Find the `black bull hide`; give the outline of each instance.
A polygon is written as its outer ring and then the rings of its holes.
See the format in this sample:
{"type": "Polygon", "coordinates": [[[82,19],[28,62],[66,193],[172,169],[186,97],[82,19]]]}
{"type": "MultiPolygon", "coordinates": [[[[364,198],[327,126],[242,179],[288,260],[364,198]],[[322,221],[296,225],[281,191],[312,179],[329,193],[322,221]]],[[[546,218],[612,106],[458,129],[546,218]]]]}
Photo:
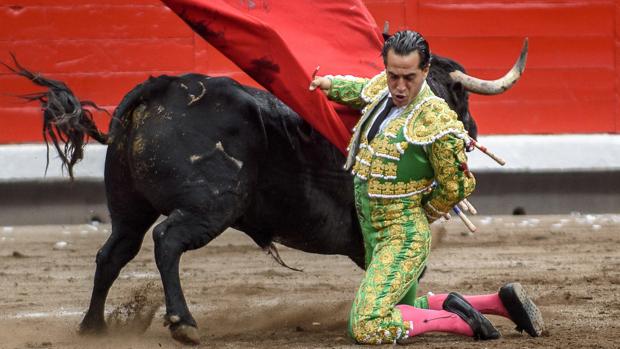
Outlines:
{"type": "MultiPolygon", "coordinates": [[[[344,156],[289,108],[269,93],[241,85],[228,78],[213,78],[197,74],[151,78],[128,93],[118,106],[111,121],[109,135],[98,132],[87,110],[80,107],[91,103],[80,102],[63,83],[32,74],[15,62],[17,69],[13,71],[49,88],[50,92],[26,97],[42,102],[45,112],[45,130],[70,169],[82,153],[71,147],[61,149],[57,143],[58,138],[76,145],[87,135],[108,145],[105,167],[105,184],[113,231],[97,255],[94,285],[90,306],[81,324],[82,332],[98,331],[105,328],[104,307],[108,291],[122,269],[138,252],[146,232],[161,214],[168,217],[154,228],[155,257],[165,291],[167,321],[175,339],[197,343],[196,323],[187,307],[179,279],[179,260],[183,252],[204,246],[230,226],[246,233],[260,246],[278,257],[273,241],[305,252],[348,255],[359,267],[364,267],[364,249],[353,201],[352,176],[342,170],[344,156]]],[[[445,99],[458,114],[472,136],[476,137],[476,126],[468,111],[468,95],[464,88],[450,79],[448,72],[463,68],[450,60],[435,56],[427,81],[436,94],[445,99]]]]}

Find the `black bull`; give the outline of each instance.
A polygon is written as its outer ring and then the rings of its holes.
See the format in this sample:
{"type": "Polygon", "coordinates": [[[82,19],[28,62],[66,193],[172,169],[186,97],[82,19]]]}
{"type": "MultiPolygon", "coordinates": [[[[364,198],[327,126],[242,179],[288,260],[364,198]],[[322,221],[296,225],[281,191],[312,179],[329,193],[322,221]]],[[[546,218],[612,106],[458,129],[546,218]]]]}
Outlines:
{"type": "MultiPolygon", "coordinates": [[[[128,93],[118,106],[111,121],[109,136],[98,131],[84,106],[90,102],[80,102],[63,83],[32,74],[15,62],[17,67],[14,71],[49,89],[47,93],[31,95],[25,98],[42,101],[45,112],[45,129],[70,170],[81,155],[81,147],[87,135],[108,145],[105,167],[105,184],[113,231],[97,254],[93,293],[89,308],[81,324],[81,331],[94,332],[105,329],[104,308],[108,291],[124,266],[138,254],[146,232],[161,214],[168,217],[153,229],[156,262],[165,291],[166,319],[175,338],[184,342],[198,343],[196,322],[188,310],[179,279],[179,260],[183,252],[204,246],[230,226],[246,233],[261,247],[278,257],[273,242],[311,253],[347,255],[358,265],[364,268],[364,248],[354,206],[351,175],[342,170],[344,156],[288,107],[267,92],[241,85],[228,78],[213,78],[197,74],[151,78],[128,93]],[[59,139],[70,144],[63,151],[57,143],[59,139]]],[[[477,128],[468,110],[468,90],[488,94],[503,92],[515,82],[523,69],[523,55],[507,76],[513,81],[495,81],[494,90],[485,85],[468,85],[469,76],[458,73],[464,69],[451,60],[434,56],[428,83],[437,95],[445,99],[457,113],[473,137],[477,128]]]]}

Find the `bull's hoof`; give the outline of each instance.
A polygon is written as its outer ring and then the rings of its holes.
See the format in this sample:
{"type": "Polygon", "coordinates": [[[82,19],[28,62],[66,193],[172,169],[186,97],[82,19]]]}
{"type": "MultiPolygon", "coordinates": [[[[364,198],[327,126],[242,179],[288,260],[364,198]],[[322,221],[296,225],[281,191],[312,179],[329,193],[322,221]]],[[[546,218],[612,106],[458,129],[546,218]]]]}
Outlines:
{"type": "Polygon", "coordinates": [[[177,326],[173,329],[171,327],[171,333],[173,338],[178,341],[185,344],[196,345],[200,344],[200,339],[197,328],[189,325],[182,324],[177,326]]]}
{"type": "Polygon", "coordinates": [[[93,324],[86,322],[81,322],[78,330],[78,334],[86,336],[93,335],[101,335],[106,334],[108,329],[106,324],[105,323],[99,324],[93,324]]]}

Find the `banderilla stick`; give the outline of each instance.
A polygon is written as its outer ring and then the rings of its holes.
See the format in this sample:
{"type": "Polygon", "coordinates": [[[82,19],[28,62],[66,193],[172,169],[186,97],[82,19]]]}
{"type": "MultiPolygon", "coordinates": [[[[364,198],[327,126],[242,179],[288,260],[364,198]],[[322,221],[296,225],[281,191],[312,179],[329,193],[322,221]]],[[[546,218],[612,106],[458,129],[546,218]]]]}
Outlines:
{"type": "Polygon", "coordinates": [[[457,204],[462,211],[469,212],[473,215],[475,215],[477,214],[477,210],[475,208],[467,199],[464,199],[457,204]]]}
{"type": "Polygon", "coordinates": [[[462,201],[458,203],[459,208],[463,211],[469,211],[469,207],[465,204],[464,203],[463,201],[462,201]]]}
{"type": "Polygon", "coordinates": [[[471,137],[470,140],[474,146],[490,157],[503,167],[506,163],[505,160],[504,160],[496,155],[490,151],[484,146],[480,144],[475,140],[471,137]]]}
{"type": "Polygon", "coordinates": [[[467,227],[472,233],[476,231],[478,229],[456,205],[455,207],[454,205],[453,210],[461,219],[467,227]]]}
{"type": "Polygon", "coordinates": [[[465,175],[469,178],[473,178],[473,176],[471,172],[468,167],[468,164],[465,162],[464,162],[459,165],[459,169],[465,173],[465,175]]]}
{"type": "Polygon", "coordinates": [[[462,202],[464,204],[467,206],[468,210],[471,214],[475,215],[477,214],[477,210],[476,209],[467,199],[463,199],[462,202]]]}

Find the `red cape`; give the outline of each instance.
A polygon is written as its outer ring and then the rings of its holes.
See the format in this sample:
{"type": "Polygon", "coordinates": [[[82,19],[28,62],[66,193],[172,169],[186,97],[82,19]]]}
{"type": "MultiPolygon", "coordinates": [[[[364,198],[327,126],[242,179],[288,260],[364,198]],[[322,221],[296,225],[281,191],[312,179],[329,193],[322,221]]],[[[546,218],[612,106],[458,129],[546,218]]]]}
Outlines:
{"type": "Polygon", "coordinates": [[[161,0],[208,42],[220,51],[257,82],[288,105],[344,153],[351,135],[349,130],[359,116],[359,112],[348,109],[328,101],[324,94],[318,91],[310,92],[308,88],[313,71],[320,65],[319,75],[346,74],[363,77],[372,77],[383,69],[380,51],[383,44],[383,38],[373,18],[361,0],[314,0],[310,1],[290,0],[161,0]]]}

